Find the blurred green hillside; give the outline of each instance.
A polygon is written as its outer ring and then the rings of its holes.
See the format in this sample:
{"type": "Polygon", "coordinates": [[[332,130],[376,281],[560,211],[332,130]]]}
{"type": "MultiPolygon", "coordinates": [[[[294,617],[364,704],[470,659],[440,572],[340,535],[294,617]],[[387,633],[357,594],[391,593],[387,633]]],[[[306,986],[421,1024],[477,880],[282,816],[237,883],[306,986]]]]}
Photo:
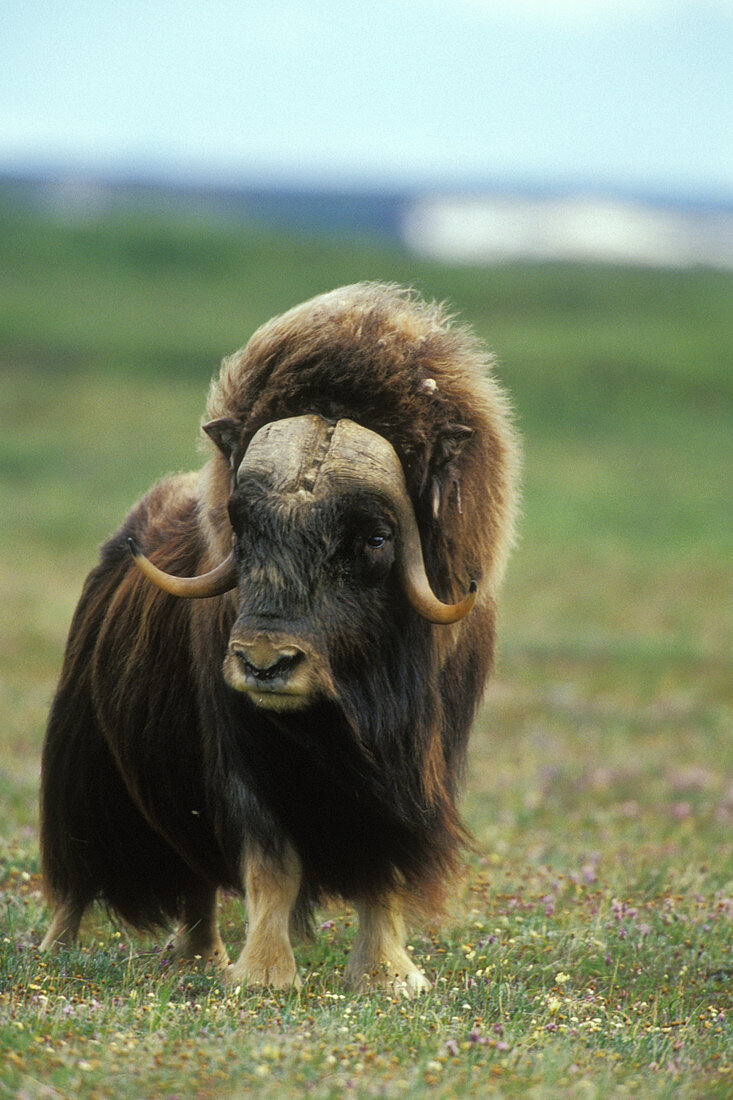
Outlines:
{"type": "Polygon", "coordinates": [[[416,261],[403,252],[364,242],[277,235],[228,223],[138,212],[73,223],[7,206],[0,211],[0,368],[3,388],[1,460],[3,485],[13,522],[3,525],[0,544],[17,552],[26,540],[72,552],[104,536],[133,498],[166,469],[196,463],[196,433],[209,379],[224,356],[243,344],[259,322],[307,297],[345,282],[374,278],[411,284],[427,297],[448,301],[460,318],[475,327],[498,358],[498,374],[511,393],[526,446],[525,509],[521,554],[532,559],[535,582],[556,584],[545,572],[577,566],[579,557],[602,557],[612,569],[627,558],[646,571],[683,561],[706,572],[730,550],[731,434],[733,339],[730,274],[704,270],[668,271],[551,265],[506,265],[492,268],[450,267],[416,261]]]}

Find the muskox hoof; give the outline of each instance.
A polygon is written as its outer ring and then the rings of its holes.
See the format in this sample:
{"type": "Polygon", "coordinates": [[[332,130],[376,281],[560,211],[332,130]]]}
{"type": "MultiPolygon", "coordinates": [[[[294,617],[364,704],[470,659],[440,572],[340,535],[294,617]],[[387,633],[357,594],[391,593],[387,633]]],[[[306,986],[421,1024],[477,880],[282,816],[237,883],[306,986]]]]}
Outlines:
{"type": "Polygon", "coordinates": [[[431,983],[419,968],[408,961],[407,966],[403,962],[393,964],[383,963],[361,972],[356,966],[347,965],[345,978],[350,987],[358,992],[375,991],[386,992],[393,996],[412,999],[422,993],[428,992],[432,988],[431,983]]]}
{"type": "Polygon", "coordinates": [[[268,986],[275,989],[301,989],[302,983],[292,953],[285,952],[281,955],[274,956],[266,960],[248,956],[246,946],[238,961],[227,968],[223,975],[224,979],[229,986],[234,987],[268,986]]]}
{"type": "Polygon", "coordinates": [[[184,927],[178,929],[167,945],[165,957],[176,967],[185,968],[197,966],[225,971],[230,964],[227,952],[222,940],[218,935],[215,939],[204,939],[196,935],[196,931],[184,927]]]}

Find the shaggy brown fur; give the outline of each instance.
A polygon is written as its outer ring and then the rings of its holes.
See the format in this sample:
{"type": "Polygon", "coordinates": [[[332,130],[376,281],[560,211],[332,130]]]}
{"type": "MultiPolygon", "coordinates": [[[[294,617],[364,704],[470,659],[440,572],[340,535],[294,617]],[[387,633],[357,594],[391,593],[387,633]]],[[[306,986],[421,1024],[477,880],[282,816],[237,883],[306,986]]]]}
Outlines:
{"type": "MultiPolygon", "coordinates": [[[[42,857],[47,888],[60,913],[46,943],[98,898],[135,926],[154,926],[175,918],[209,925],[212,893],[219,886],[244,891],[247,882],[273,883],[302,926],[315,900],[332,892],[357,901],[371,930],[357,946],[360,966],[386,953],[401,924],[395,896],[432,911],[438,904],[466,837],[454,806],[469,730],[489,669],[493,652],[495,599],[514,531],[517,449],[506,402],[481,348],[465,330],[451,326],[441,311],[392,286],[358,284],[315,298],[262,326],[244,349],[225,361],[209,395],[207,417],[220,419],[209,459],[201,473],[164,479],[147,494],[107,544],[87,581],[74,618],[44,748],[41,797],[42,857]],[[479,583],[479,600],[469,616],[452,626],[431,625],[411,610],[391,571],[344,563],[338,507],[302,508],[275,500],[266,486],[235,487],[232,476],[255,433],[266,423],[306,413],[353,420],[389,440],[400,459],[420,530],[427,573],[435,594],[449,603],[462,597],[472,579],[479,583]],[[288,617],[308,640],[334,690],[294,713],[263,711],[224,681],[222,667],[233,626],[245,608],[250,615],[288,617]],[[231,550],[234,529],[240,590],[205,600],[180,600],[155,589],[134,567],[126,547],[131,536],[161,569],[188,577],[216,566],[231,550]]],[[[267,929],[267,890],[257,903],[258,927],[267,929]]],[[[289,958],[289,944],[279,941],[277,958],[289,958]]]]}

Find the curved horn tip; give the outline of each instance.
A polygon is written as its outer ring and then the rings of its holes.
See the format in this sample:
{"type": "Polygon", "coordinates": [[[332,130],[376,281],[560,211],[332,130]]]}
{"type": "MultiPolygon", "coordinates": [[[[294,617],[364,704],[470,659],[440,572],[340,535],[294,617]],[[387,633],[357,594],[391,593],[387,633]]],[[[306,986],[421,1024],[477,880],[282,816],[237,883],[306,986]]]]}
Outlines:
{"type": "Polygon", "coordinates": [[[163,591],[178,597],[191,598],[205,598],[221,595],[236,587],[236,569],[233,550],[218,566],[204,574],[191,577],[181,577],[166,573],[153,564],[140,549],[133,538],[128,538],[127,542],[134,564],[146,578],[163,591]]]}
{"type": "Polygon", "coordinates": [[[446,624],[453,624],[464,618],[473,608],[476,602],[478,590],[478,585],[475,580],[471,580],[469,584],[467,593],[457,604],[452,606],[446,605],[447,614],[438,620],[446,624]]]}

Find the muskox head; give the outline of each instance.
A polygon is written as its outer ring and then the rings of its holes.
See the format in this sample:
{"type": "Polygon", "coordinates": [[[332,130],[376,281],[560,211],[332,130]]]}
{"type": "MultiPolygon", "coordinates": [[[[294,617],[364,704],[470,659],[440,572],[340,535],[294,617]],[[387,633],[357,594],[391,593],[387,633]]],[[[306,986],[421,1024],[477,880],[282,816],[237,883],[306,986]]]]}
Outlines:
{"type": "MultiPolygon", "coordinates": [[[[388,440],[348,419],[331,422],[311,413],[268,423],[253,436],[233,476],[228,508],[233,532],[233,548],[229,557],[211,572],[194,578],[177,578],[158,569],[130,542],[136,562],[145,575],[166,592],[183,597],[212,597],[236,588],[238,608],[224,663],[224,677],[232,688],[246,693],[257,706],[273,710],[298,710],[320,697],[334,696],[332,665],[380,644],[379,621],[394,620],[395,601],[406,601],[423,619],[436,624],[456,623],[470,611],[476,599],[476,584],[458,604],[441,603],[432,590],[425,569],[418,527],[398,456],[388,440]],[[354,655],[344,652],[353,643],[354,655]]],[[[223,426],[207,425],[208,432],[221,443],[223,426]]]]}

